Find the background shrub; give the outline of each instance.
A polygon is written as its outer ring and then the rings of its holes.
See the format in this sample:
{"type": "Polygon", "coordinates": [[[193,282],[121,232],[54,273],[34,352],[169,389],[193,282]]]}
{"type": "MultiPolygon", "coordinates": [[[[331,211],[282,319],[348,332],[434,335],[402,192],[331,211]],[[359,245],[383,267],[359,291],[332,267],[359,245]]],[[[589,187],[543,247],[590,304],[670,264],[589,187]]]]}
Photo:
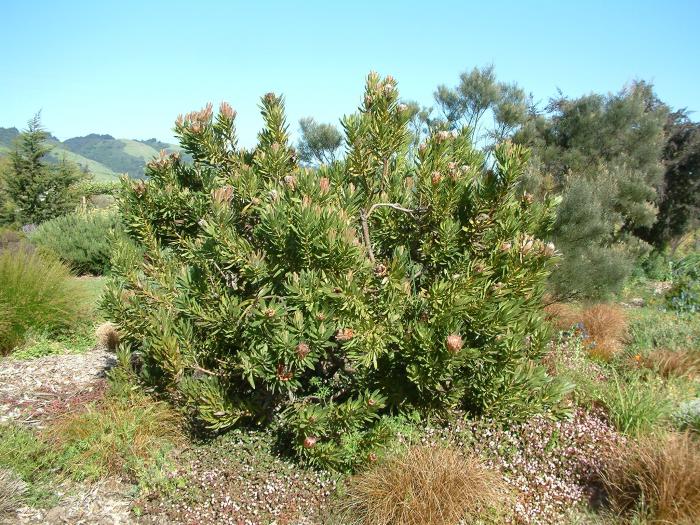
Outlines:
{"type": "Polygon", "coordinates": [[[677,427],[681,430],[689,430],[700,434],[700,398],[696,398],[682,403],[676,411],[673,416],[674,421],[677,427]]]}
{"type": "Polygon", "coordinates": [[[88,313],[85,290],[73,278],[67,267],[60,262],[27,250],[19,249],[15,251],[0,251],[0,354],[6,354],[22,342],[29,329],[43,332],[54,333],[67,330],[85,318],[88,313]]]}
{"type": "Polygon", "coordinates": [[[109,271],[110,259],[115,242],[115,237],[123,237],[123,232],[118,215],[113,209],[107,211],[78,212],[58,217],[41,224],[30,237],[31,241],[41,249],[55,255],[77,272],[83,274],[87,273],[99,275],[109,271]]]}
{"type": "Polygon", "coordinates": [[[666,297],[670,307],[678,312],[695,313],[700,312],[700,253],[692,253],[683,258],[674,265],[673,273],[672,277],[673,281],[673,286],[668,292],[666,297]]]}
{"type": "Polygon", "coordinates": [[[139,249],[120,247],[114,260],[113,278],[105,293],[105,307],[143,363],[141,377],[168,391],[207,429],[219,431],[244,422],[268,420],[280,411],[296,453],[310,461],[345,469],[365,459],[388,437],[381,415],[393,410],[442,411],[456,407],[514,420],[557,405],[565,386],[554,380],[537,364],[548,336],[540,308],[548,274],[556,258],[555,247],[539,239],[553,223],[555,201],[534,202],[517,191],[528,154],[524,148],[505,143],[493,151],[493,166],[472,146],[470,130],[434,132],[409,155],[408,110],[400,103],[394,80],[371,74],[360,112],[345,119],[347,158],[317,170],[299,169],[288,139],[282,99],[270,93],[261,100],[265,125],[255,152],[231,149],[235,142],[234,111],[225,103],[215,117],[211,107],[178,119],[177,131],[194,164],[185,163],[178,155],[164,156],[148,165],[148,181],[125,181],[119,204],[126,230],[139,249]]]}

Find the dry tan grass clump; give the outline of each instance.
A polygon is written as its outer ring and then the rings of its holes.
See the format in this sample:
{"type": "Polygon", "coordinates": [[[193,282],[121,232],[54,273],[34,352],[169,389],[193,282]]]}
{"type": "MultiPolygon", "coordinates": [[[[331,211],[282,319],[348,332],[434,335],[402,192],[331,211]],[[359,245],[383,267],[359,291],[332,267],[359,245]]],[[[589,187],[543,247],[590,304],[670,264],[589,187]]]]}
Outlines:
{"type": "Polygon", "coordinates": [[[0,517],[15,510],[19,504],[22,496],[26,490],[26,485],[17,475],[10,471],[4,469],[0,469],[0,517]]]}
{"type": "Polygon", "coordinates": [[[395,455],[376,467],[350,479],[342,511],[348,523],[367,525],[455,525],[461,520],[471,523],[476,519],[497,523],[511,497],[501,476],[483,465],[476,457],[464,456],[449,448],[420,446],[409,449],[405,454],[395,455]]]}
{"type": "Polygon", "coordinates": [[[697,377],[700,373],[700,352],[696,351],[682,350],[658,349],[653,351],[640,360],[643,366],[655,371],[664,378],[668,378],[676,376],[697,377]]]}
{"type": "Polygon", "coordinates": [[[621,350],[627,336],[628,322],[627,317],[623,309],[615,305],[602,303],[593,305],[583,310],[581,320],[584,330],[589,355],[604,360],[609,360],[621,350]]]}
{"type": "Polygon", "coordinates": [[[116,351],[117,348],[121,339],[120,333],[117,325],[110,322],[106,322],[97,327],[95,334],[97,345],[105,348],[110,351],[116,351]]]}
{"type": "Polygon", "coordinates": [[[646,523],[655,524],[695,525],[700,523],[700,444],[688,433],[673,432],[662,438],[649,436],[637,442],[629,442],[620,450],[619,461],[611,464],[602,475],[603,483],[613,511],[622,515],[641,514],[646,523]]]}

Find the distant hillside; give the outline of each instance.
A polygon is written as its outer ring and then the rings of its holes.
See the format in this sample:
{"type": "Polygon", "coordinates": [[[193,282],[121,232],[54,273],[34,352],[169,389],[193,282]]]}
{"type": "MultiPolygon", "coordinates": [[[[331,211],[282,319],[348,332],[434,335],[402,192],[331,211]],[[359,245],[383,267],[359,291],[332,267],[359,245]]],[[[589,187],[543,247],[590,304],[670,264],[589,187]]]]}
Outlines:
{"type": "MultiPolygon", "coordinates": [[[[70,138],[62,142],[52,136],[49,141],[53,148],[48,157],[57,162],[63,158],[86,168],[94,175],[96,180],[106,181],[115,180],[121,175],[125,173],[134,178],[143,178],[145,165],[150,159],[159,154],[160,150],[179,151],[180,147],[153,139],[145,140],[116,139],[110,135],[90,134],[83,137],[70,138]]],[[[0,155],[5,155],[12,149],[14,140],[20,133],[16,128],[0,128],[0,155]]]]}

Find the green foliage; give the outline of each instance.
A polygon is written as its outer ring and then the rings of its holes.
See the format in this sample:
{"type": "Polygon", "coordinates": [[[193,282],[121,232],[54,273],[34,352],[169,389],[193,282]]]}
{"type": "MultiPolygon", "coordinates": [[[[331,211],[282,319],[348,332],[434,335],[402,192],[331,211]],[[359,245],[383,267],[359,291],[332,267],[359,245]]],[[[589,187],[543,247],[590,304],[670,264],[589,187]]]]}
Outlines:
{"type": "Polygon", "coordinates": [[[673,417],[674,422],[679,430],[690,430],[696,433],[700,434],[700,398],[696,398],[680,405],[678,409],[674,412],[673,417]]]}
{"type": "Polygon", "coordinates": [[[26,490],[23,496],[23,502],[35,506],[49,507],[57,501],[57,496],[55,492],[55,482],[60,465],[59,455],[30,430],[18,426],[3,424],[0,428],[0,470],[6,469],[18,476],[26,485],[26,490]]]}
{"type": "Polygon", "coordinates": [[[69,353],[84,353],[95,347],[95,337],[93,323],[82,323],[69,332],[56,335],[50,335],[45,332],[34,333],[31,329],[25,336],[25,340],[24,344],[16,348],[12,354],[13,359],[34,359],[44,357],[50,355],[57,355],[69,353]]]}
{"type": "Polygon", "coordinates": [[[59,452],[63,470],[76,480],[104,478],[109,475],[123,476],[137,482],[154,476],[154,472],[163,469],[168,463],[168,456],[179,437],[178,419],[166,403],[155,401],[142,394],[136,394],[126,399],[110,396],[100,402],[88,406],[82,411],[62,416],[47,430],[47,438],[52,447],[59,452]]]}
{"type": "Polygon", "coordinates": [[[613,370],[608,381],[600,383],[596,395],[598,402],[604,406],[611,421],[618,430],[626,434],[636,435],[653,430],[670,412],[670,404],[664,390],[657,384],[653,382],[646,382],[640,377],[623,377],[613,370]]]}
{"type": "Polygon", "coordinates": [[[60,333],[72,328],[87,316],[88,310],[86,306],[84,290],[72,277],[68,269],[62,263],[22,248],[14,251],[7,250],[0,252],[0,354],[6,354],[22,343],[28,331],[32,329],[49,333],[60,333]]]}
{"type": "Polygon", "coordinates": [[[664,166],[665,170],[663,183],[660,187],[659,211],[656,223],[650,228],[639,228],[636,233],[659,249],[669,246],[676,246],[683,235],[698,227],[700,219],[700,124],[690,120],[686,111],[677,111],[669,115],[665,131],[668,136],[663,153],[664,166]]]}
{"type": "Polygon", "coordinates": [[[113,211],[76,212],[56,218],[41,224],[30,236],[31,242],[42,250],[56,256],[79,274],[91,274],[98,275],[108,272],[110,264],[111,253],[117,239],[124,236],[118,214],[113,211]]]}
{"type": "MultiPolygon", "coordinates": [[[[478,138],[484,137],[497,143],[504,140],[519,128],[527,119],[531,101],[524,91],[515,84],[510,84],[497,81],[493,65],[460,74],[460,83],[452,89],[440,84],[434,94],[435,100],[444,118],[444,122],[451,130],[465,125],[474,130],[478,138]],[[481,120],[489,111],[493,114],[494,127],[481,133],[481,120]]],[[[430,120],[429,113],[424,111],[425,120],[433,127],[442,125],[439,119],[430,120]]]]}
{"type": "Polygon", "coordinates": [[[665,144],[664,128],[668,110],[655,96],[651,86],[639,81],[618,93],[606,96],[594,94],[575,99],[561,97],[551,101],[545,113],[531,116],[515,135],[514,141],[533,147],[537,166],[541,172],[532,188],[535,193],[547,189],[562,195],[563,201],[553,233],[554,240],[565,256],[559,271],[553,275],[555,289],[559,294],[599,297],[619,289],[623,281],[630,273],[636,260],[650,249],[631,234],[641,228],[648,228],[655,222],[657,190],[663,175],[662,155],[665,144]]]}
{"type": "Polygon", "coordinates": [[[37,224],[63,214],[74,208],[78,199],[72,190],[74,185],[86,176],[66,160],[56,165],[46,164],[46,157],[50,150],[47,144],[48,133],[43,131],[38,114],[28,122],[28,129],[19,135],[15,149],[10,155],[10,165],[2,175],[3,182],[0,186],[3,194],[0,215],[4,222],[22,224],[37,224]]]}
{"type": "Polygon", "coordinates": [[[551,379],[537,364],[548,335],[539,310],[546,280],[555,258],[554,248],[533,236],[545,234],[554,219],[554,201],[533,203],[521,198],[516,188],[529,154],[524,148],[505,143],[494,150],[494,167],[486,169],[482,154],[471,146],[469,130],[434,132],[409,156],[408,109],[399,102],[394,80],[370,74],[361,111],[344,119],[347,159],[315,170],[298,169],[288,138],[281,97],[264,95],[261,106],[265,127],[253,152],[235,149],[234,113],[226,103],[215,116],[211,107],[179,118],[176,129],[193,165],[174,154],[151,162],[148,181],[125,181],[120,201],[125,228],[138,247],[120,243],[113,264],[113,278],[105,294],[105,309],[123,331],[144,381],[164,389],[205,427],[217,431],[248,422],[268,421],[279,413],[297,454],[311,462],[346,469],[367,458],[387,437],[385,414],[398,411],[443,411],[460,406],[474,413],[519,419],[537,410],[555,407],[568,386],[551,379]]]}
{"type": "Polygon", "coordinates": [[[335,161],[337,151],[341,146],[343,142],[343,137],[339,130],[331,124],[327,124],[317,123],[312,117],[300,119],[299,124],[301,133],[301,137],[298,145],[299,159],[307,163],[324,163],[329,164],[335,161]]]}
{"type": "Polygon", "coordinates": [[[673,282],[673,286],[669,291],[666,296],[670,307],[674,310],[683,313],[695,313],[700,312],[700,253],[691,253],[674,264],[672,276],[673,282]]]}

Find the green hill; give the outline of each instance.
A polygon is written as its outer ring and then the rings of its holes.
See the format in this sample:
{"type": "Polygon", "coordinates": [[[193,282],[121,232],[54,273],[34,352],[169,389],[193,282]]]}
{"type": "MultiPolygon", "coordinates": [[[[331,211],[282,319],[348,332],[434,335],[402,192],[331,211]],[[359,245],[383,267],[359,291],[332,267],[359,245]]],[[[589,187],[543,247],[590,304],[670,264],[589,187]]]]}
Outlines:
{"type": "MultiPolygon", "coordinates": [[[[110,135],[90,134],[86,136],[70,138],[62,142],[52,136],[49,141],[53,148],[49,155],[50,159],[57,162],[64,159],[86,168],[94,175],[96,180],[103,181],[116,180],[122,173],[134,178],[143,178],[145,165],[148,161],[159,154],[160,150],[179,151],[180,147],[153,139],[145,140],[117,139],[110,135]]],[[[15,138],[20,134],[16,128],[0,128],[0,156],[5,155],[12,150],[15,138]]]]}

